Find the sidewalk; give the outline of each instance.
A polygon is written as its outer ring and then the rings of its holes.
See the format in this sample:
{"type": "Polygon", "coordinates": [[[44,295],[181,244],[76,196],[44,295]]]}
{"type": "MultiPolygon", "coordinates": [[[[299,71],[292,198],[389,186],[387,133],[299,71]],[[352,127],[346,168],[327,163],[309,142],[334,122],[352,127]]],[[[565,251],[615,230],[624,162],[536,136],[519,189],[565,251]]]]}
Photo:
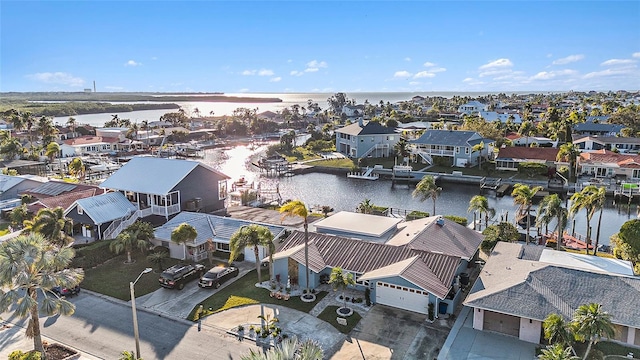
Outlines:
{"type": "MultiPolygon", "coordinates": [[[[5,322],[1,322],[2,326],[0,328],[0,359],[7,359],[10,353],[14,351],[19,350],[26,352],[33,349],[33,340],[26,337],[24,328],[20,326],[5,322]]],[[[78,351],[79,355],[76,359],[85,360],[101,360],[99,358],[83,352],[68,345],[51,339],[42,335],[42,340],[48,342],[49,344],[56,343],[63,345],[74,350],[78,351]]]]}

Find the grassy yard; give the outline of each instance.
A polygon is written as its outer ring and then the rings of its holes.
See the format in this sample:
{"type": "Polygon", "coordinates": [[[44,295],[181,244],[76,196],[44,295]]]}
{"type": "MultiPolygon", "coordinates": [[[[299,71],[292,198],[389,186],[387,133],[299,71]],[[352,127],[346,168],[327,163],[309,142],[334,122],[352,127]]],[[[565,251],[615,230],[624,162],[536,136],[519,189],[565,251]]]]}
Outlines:
{"type": "Polygon", "coordinates": [[[354,162],[350,159],[343,158],[341,159],[328,159],[313,161],[306,163],[307,165],[320,166],[338,168],[345,168],[350,169],[354,167],[354,162]]]}
{"type": "Polygon", "coordinates": [[[347,325],[345,326],[337,323],[336,318],[338,317],[336,312],[339,307],[337,306],[327,306],[317,317],[322,320],[327,322],[333,326],[339,331],[345,334],[350,333],[353,328],[357,325],[362,318],[360,314],[355,311],[353,313],[350,317],[346,318],[347,320],[347,325]]]}
{"type": "MultiPolygon", "coordinates": [[[[317,299],[316,302],[310,303],[302,302],[299,297],[292,297],[287,301],[269,297],[270,291],[266,289],[256,287],[257,277],[256,270],[252,270],[226,287],[206,299],[203,303],[206,315],[226,310],[235,307],[253,304],[261,303],[281,305],[307,313],[316,305],[316,303],[327,295],[327,291],[316,294],[317,299]],[[211,307],[211,311],[207,310],[211,307]]],[[[197,306],[191,312],[188,317],[189,320],[194,320],[194,316],[197,306]]],[[[262,280],[268,280],[268,275],[265,270],[262,275],[262,280]]]]}
{"type": "MultiPolygon", "coordinates": [[[[139,274],[147,267],[151,267],[154,269],[151,273],[143,275],[136,284],[135,289],[135,293],[137,297],[153,292],[159,288],[158,280],[160,272],[158,266],[154,265],[147,261],[146,256],[137,251],[131,255],[135,262],[131,264],[126,264],[126,254],[122,254],[94,268],[89,269],[85,269],[85,278],[81,285],[83,288],[113,297],[126,301],[130,299],[129,282],[134,281],[139,274]]],[[[167,268],[181,262],[181,260],[168,258],[163,261],[163,268],[167,268]]],[[[204,263],[206,267],[210,264],[204,263]]]]}

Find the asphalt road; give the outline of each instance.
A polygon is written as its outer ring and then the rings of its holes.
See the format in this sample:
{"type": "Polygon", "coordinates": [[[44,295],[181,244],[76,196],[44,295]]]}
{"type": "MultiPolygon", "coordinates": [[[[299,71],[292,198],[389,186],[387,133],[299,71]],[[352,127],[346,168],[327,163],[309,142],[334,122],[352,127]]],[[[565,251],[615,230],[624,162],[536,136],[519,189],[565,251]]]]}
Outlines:
{"type": "MultiPolygon", "coordinates": [[[[102,359],[117,359],[123,350],[135,350],[135,344],[133,332],[131,305],[125,302],[109,300],[83,291],[80,295],[70,299],[77,307],[73,316],[41,317],[41,322],[43,335],[78,349],[86,353],[102,359]]],[[[138,309],[138,318],[140,338],[141,356],[144,360],[161,359],[239,359],[241,355],[248,353],[250,349],[259,350],[252,342],[240,342],[216,329],[204,326],[199,333],[195,324],[164,317],[138,309]]],[[[13,318],[9,312],[0,315],[5,321],[24,326],[25,320],[13,318]]]]}

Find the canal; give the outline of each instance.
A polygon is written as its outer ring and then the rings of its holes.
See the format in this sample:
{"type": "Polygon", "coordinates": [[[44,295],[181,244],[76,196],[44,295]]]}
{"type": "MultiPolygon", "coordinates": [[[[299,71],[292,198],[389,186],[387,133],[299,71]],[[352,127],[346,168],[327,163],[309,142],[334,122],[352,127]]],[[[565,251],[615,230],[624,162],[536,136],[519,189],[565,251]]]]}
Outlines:
{"type": "MultiPolygon", "coordinates": [[[[274,188],[278,185],[283,200],[299,199],[310,207],[329,205],[336,211],[355,211],[358,204],[368,198],[374,205],[409,210],[432,212],[432,200],[421,202],[412,196],[414,186],[401,185],[391,186],[391,181],[387,180],[370,181],[366,180],[349,179],[345,176],[321,173],[312,173],[287,177],[264,177],[251,163],[265,147],[261,147],[252,150],[244,145],[227,150],[215,149],[207,150],[202,161],[228,175],[234,181],[242,177],[249,181],[260,182],[265,188],[274,188]]],[[[474,214],[467,212],[470,199],[479,193],[479,186],[448,183],[443,183],[441,193],[436,202],[436,213],[444,215],[455,215],[465,217],[471,222],[474,214]]],[[[627,208],[616,209],[613,205],[613,199],[608,198],[603,215],[600,243],[608,245],[610,236],[618,231],[621,225],[629,219],[637,218],[638,207],[633,205],[629,212],[627,208]]],[[[517,207],[510,196],[496,197],[494,192],[485,193],[490,205],[496,210],[496,220],[504,216],[513,222],[517,207]]],[[[586,235],[586,214],[582,211],[575,216],[575,233],[586,235]]],[[[595,237],[598,212],[591,221],[593,238],[595,237]]],[[[571,231],[574,219],[570,219],[566,230],[571,231]]]]}

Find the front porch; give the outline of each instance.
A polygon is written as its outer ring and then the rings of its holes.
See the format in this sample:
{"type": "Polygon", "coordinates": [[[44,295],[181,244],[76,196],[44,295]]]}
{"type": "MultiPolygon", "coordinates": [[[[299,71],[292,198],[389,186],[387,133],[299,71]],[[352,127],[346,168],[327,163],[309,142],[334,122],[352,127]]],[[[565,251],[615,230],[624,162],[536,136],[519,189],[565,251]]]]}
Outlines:
{"type": "Polygon", "coordinates": [[[179,213],[181,210],[181,200],[180,191],[176,191],[162,195],[126,191],[124,194],[130,202],[136,206],[139,212],[139,218],[155,215],[163,216],[167,218],[172,215],[179,213]]]}

